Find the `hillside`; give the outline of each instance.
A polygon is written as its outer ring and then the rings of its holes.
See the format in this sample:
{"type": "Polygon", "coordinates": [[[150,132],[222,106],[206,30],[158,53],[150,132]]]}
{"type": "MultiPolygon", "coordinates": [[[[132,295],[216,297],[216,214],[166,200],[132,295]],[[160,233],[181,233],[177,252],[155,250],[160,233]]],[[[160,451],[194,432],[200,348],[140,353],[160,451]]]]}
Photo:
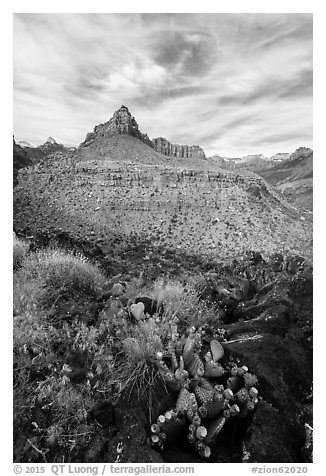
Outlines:
{"type": "Polygon", "coordinates": [[[35,164],[43,159],[48,156],[56,152],[71,152],[73,149],[66,147],[62,144],[57,143],[52,137],[49,137],[44,143],[40,145],[35,147],[31,146],[27,141],[21,141],[20,144],[23,149],[28,157],[31,163],[35,164]]]}
{"type": "Polygon", "coordinates": [[[23,148],[15,142],[15,140],[13,137],[13,182],[15,186],[17,183],[17,178],[19,169],[29,166],[32,163],[27,153],[24,148],[23,148]]]}
{"type": "Polygon", "coordinates": [[[220,169],[210,160],[204,161],[194,158],[166,157],[154,151],[138,130],[137,122],[130,115],[126,115],[123,107],[124,121],[132,121],[133,130],[132,136],[128,131],[128,127],[118,114],[118,128],[109,121],[110,128],[104,125],[96,126],[92,138],[81,145],[75,154],[57,153],[31,168],[21,171],[14,198],[14,224],[16,232],[34,235],[38,233],[54,235],[61,233],[74,240],[85,240],[93,243],[109,263],[118,256],[127,264],[129,256],[153,256],[164,267],[164,252],[188,256],[190,260],[195,256],[208,261],[212,259],[224,260],[241,255],[251,249],[269,254],[283,250],[303,253],[311,256],[311,231],[308,223],[302,222],[297,213],[279,194],[260,177],[249,172],[234,173],[220,169]]]}
{"type": "Polygon", "coordinates": [[[289,202],[302,209],[312,211],[313,205],[313,150],[306,148],[299,148],[291,155],[289,159],[282,161],[270,170],[260,171],[260,175],[269,183],[275,187],[278,191],[282,193],[289,202]]]}

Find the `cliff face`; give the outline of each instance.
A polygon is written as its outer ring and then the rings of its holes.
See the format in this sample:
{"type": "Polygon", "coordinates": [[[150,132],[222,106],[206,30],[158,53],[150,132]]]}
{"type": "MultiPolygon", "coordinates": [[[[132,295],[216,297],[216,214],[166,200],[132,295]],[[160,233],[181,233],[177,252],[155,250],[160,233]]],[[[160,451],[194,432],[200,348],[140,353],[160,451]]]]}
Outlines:
{"type": "Polygon", "coordinates": [[[167,139],[160,137],[152,140],[153,147],[155,150],[163,155],[175,157],[186,158],[194,158],[207,159],[204,150],[200,147],[196,145],[192,146],[175,144],[170,143],[167,139]]]}

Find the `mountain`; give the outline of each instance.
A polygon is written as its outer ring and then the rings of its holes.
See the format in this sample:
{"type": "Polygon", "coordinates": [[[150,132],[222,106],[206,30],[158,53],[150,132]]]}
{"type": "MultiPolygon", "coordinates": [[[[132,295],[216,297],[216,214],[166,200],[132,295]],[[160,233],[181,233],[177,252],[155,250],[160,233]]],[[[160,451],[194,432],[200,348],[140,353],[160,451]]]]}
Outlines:
{"type": "Polygon", "coordinates": [[[16,144],[23,148],[28,147],[30,147],[31,149],[32,145],[28,142],[23,140],[18,141],[15,143],[18,143],[16,144]]]}
{"type": "Polygon", "coordinates": [[[28,157],[30,161],[34,164],[42,160],[48,156],[54,153],[59,151],[64,152],[71,152],[77,149],[68,147],[67,147],[62,144],[57,143],[52,137],[49,137],[44,143],[40,145],[35,147],[31,146],[28,142],[24,141],[20,141],[19,144],[23,144],[22,146],[28,157]]]}
{"type": "Polygon", "coordinates": [[[270,157],[270,160],[273,160],[274,162],[278,162],[289,159],[290,158],[290,154],[288,153],[278,153],[270,157]]]}
{"type": "Polygon", "coordinates": [[[194,259],[209,260],[216,259],[220,260],[240,256],[249,249],[262,250],[267,254],[282,250],[311,255],[311,225],[299,219],[298,212],[270,185],[261,177],[247,170],[232,172],[221,168],[212,160],[192,157],[188,158],[166,156],[159,153],[148,142],[146,134],[142,134],[127,108],[122,106],[109,121],[96,127],[73,154],[63,150],[49,155],[47,159],[19,172],[19,182],[14,194],[14,225],[17,233],[55,237],[62,236],[74,242],[83,241],[92,244],[110,265],[118,259],[128,267],[132,266],[130,257],[137,257],[139,266],[146,266],[146,260],[153,256],[163,268],[169,256],[173,256],[173,267],[178,260],[194,264],[194,259]]]}
{"type": "Polygon", "coordinates": [[[151,142],[147,134],[142,134],[139,130],[138,124],[135,119],[130,113],[127,107],[122,105],[119,110],[115,111],[112,118],[106,123],[95,126],[93,132],[89,132],[86,137],[84,142],[81,145],[81,147],[86,147],[95,142],[99,141],[104,140],[115,134],[125,134],[136,138],[151,146],[151,142]]]}
{"type": "Polygon", "coordinates": [[[26,151],[21,146],[16,143],[14,137],[13,139],[13,179],[14,185],[16,185],[18,180],[17,178],[19,169],[29,166],[32,162],[29,157],[26,151]]]}
{"type": "MultiPolygon", "coordinates": [[[[192,146],[175,144],[171,144],[167,139],[161,138],[156,138],[151,141],[147,135],[140,132],[138,124],[134,117],[130,114],[129,109],[123,105],[113,114],[113,116],[108,122],[95,126],[93,132],[89,132],[86,136],[84,142],[80,145],[79,149],[92,146],[91,149],[95,150],[99,153],[113,153],[110,148],[113,142],[124,144],[126,136],[137,139],[147,146],[154,149],[157,152],[165,156],[181,158],[206,158],[204,151],[198,146],[192,146]],[[119,140],[119,135],[124,136],[122,141],[119,140]],[[112,140],[108,141],[109,137],[112,140]]],[[[137,160],[138,153],[136,153],[134,158],[137,160]]],[[[129,145],[132,150],[131,143],[129,145]]]]}
{"type": "Polygon", "coordinates": [[[211,157],[211,160],[213,160],[220,165],[222,169],[228,170],[237,171],[241,169],[245,170],[249,170],[253,172],[258,172],[261,170],[267,169],[272,167],[276,164],[273,160],[269,159],[262,154],[257,154],[255,155],[248,155],[243,157],[235,158],[222,157],[218,155],[211,157]]]}
{"type": "Polygon", "coordinates": [[[269,170],[261,171],[260,174],[268,183],[272,185],[291,203],[303,210],[307,210],[312,211],[313,205],[313,152],[310,148],[300,147],[290,157],[282,161],[269,170]]]}

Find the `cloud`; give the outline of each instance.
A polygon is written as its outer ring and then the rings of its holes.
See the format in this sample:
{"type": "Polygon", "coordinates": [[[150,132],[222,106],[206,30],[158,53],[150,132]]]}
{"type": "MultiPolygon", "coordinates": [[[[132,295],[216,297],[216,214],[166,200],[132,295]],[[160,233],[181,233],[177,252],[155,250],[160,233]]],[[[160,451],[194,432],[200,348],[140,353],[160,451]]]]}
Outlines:
{"type": "Polygon", "coordinates": [[[106,122],[121,104],[127,105],[139,123],[140,129],[151,137],[164,136],[173,142],[202,145],[208,155],[214,154],[238,156],[253,153],[273,154],[281,150],[290,152],[300,145],[312,146],[312,15],[308,14],[14,14],[14,134],[40,144],[50,135],[63,143],[79,144],[95,124],[106,122]]]}

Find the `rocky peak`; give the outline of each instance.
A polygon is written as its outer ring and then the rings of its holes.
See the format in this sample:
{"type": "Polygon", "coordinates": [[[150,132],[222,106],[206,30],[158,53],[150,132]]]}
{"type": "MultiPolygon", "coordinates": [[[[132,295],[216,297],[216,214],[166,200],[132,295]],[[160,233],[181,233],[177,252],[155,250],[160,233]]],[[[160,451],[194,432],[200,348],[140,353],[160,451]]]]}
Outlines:
{"type": "Polygon", "coordinates": [[[109,137],[113,134],[125,134],[130,135],[139,139],[151,146],[151,142],[147,134],[142,134],[139,129],[138,125],[134,117],[131,115],[129,110],[126,106],[122,105],[118,110],[114,112],[113,116],[108,122],[95,126],[93,132],[88,133],[84,141],[80,146],[88,146],[97,139],[109,137]]]}
{"type": "Polygon", "coordinates": [[[312,149],[305,147],[299,147],[299,148],[295,150],[295,152],[291,154],[290,158],[292,161],[292,159],[308,157],[311,155],[312,155],[312,149]]]}
{"type": "Polygon", "coordinates": [[[125,133],[132,135],[137,135],[139,132],[139,128],[137,123],[134,117],[130,114],[129,110],[126,106],[122,105],[118,110],[114,112],[113,116],[107,124],[107,130],[110,130],[112,132],[117,132],[121,134],[125,133]]]}
{"type": "Polygon", "coordinates": [[[57,144],[57,143],[54,138],[50,137],[49,136],[47,140],[43,145],[43,146],[52,145],[57,144]]]}

